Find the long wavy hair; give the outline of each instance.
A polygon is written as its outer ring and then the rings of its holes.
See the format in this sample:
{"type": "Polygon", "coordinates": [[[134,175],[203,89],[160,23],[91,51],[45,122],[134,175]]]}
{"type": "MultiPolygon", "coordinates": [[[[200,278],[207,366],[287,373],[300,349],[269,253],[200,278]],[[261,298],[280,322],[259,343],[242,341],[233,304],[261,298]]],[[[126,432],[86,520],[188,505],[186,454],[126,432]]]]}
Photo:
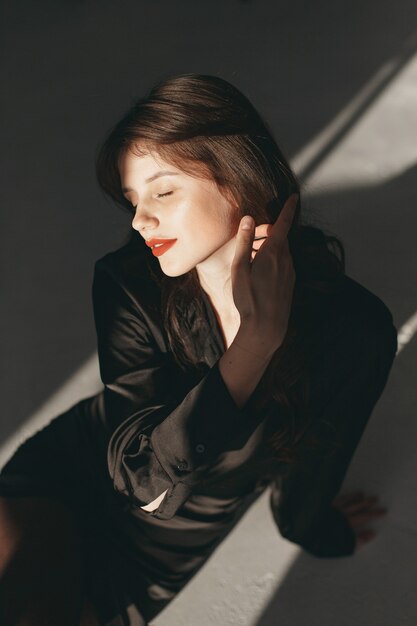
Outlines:
{"type": "MultiPolygon", "coordinates": [[[[119,170],[120,159],[129,151],[138,155],[155,152],[164,160],[192,176],[212,179],[222,194],[231,193],[240,211],[239,219],[249,213],[254,219],[256,225],[275,222],[287,198],[294,192],[299,193],[299,200],[288,238],[296,275],[291,312],[285,339],[273,356],[250,401],[253,411],[268,410],[273,422],[272,433],[267,441],[276,462],[292,464],[297,458],[297,446],[309,426],[309,375],[303,327],[305,321],[304,298],[307,290],[333,292],[345,272],[345,257],[343,244],[337,237],[301,220],[302,202],[300,184],[277,144],[268,126],[245,95],[224,79],[210,75],[190,73],[170,76],[156,84],[147,95],[136,101],[117,124],[110,131],[98,149],[96,159],[96,172],[99,185],[118,205],[134,216],[135,210],[123,194],[119,170]]],[[[160,288],[163,321],[172,354],[179,367],[186,370],[199,368],[198,357],[189,339],[189,329],[184,327],[184,312],[192,303],[198,312],[196,324],[203,318],[202,288],[195,268],[178,277],[169,277],[163,273],[156,259],[142,241],[139,245],[146,249],[145,258],[152,276],[160,288]]],[[[320,438],[311,436],[311,447],[321,446],[320,438]]],[[[132,241],[140,238],[134,230],[131,235],[132,241]]]]}

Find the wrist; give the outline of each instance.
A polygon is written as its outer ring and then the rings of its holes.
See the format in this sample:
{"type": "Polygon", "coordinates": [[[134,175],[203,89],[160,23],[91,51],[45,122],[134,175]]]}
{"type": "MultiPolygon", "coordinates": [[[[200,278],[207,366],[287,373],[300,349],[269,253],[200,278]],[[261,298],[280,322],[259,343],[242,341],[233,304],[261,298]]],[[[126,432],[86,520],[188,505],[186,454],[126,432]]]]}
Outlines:
{"type": "Polygon", "coordinates": [[[270,360],[272,356],[280,346],[282,342],[278,342],[271,334],[260,330],[260,326],[255,323],[248,321],[241,324],[237,333],[233,341],[233,344],[243,351],[251,354],[255,357],[263,361],[270,360]]]}

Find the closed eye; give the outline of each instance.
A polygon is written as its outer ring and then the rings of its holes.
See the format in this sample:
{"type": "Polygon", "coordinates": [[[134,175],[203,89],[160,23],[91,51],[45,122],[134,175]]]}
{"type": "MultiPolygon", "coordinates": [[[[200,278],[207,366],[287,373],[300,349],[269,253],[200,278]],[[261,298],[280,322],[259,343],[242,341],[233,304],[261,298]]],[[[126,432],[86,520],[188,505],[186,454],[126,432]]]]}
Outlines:
{"type": "MultiPolygon", "coordinates": [[[[173,192],[174,191],[170,191],[162,194],[156,194],[157,198],[161,198],[172,194],[173,192]]],[[[129,203],[134,210],[136,210],[136,206],[132,204],[134,203],[129,202],[129,203]]]]}

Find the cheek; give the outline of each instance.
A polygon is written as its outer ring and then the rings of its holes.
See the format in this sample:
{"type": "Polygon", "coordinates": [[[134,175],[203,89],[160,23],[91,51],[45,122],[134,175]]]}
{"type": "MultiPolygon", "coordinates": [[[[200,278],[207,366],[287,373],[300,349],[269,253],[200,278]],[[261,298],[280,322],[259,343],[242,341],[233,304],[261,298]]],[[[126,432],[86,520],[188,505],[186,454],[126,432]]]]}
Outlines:
{"type": "Polygon", "coordinates": [[[187,217],[182,222],[182,227],[181,232],[187,233],[187,238],[191,243],[194,239],[200,245],[205,241],[210,241],[221,232],[222,228],[218,220],[214,220],[208,211],[202,209],[189,212],[187,217]]]}
{"type": "Polygon", "coordinates": [[[222,210],[219,216],[219,222],[221,225],[222,231],[226,236],[231,237],[236,235],[237,233],[241,217],[238,208],[227,203],[223,202],[222,210]]]}
{"type": "Polygon", "coordinates": [[[190,245],[194,244],[205,248],[210,245],[221,243],[226,241],[236,234],[240,218],[236,214],[237,212],[229,207],[222,198],[212,198],[206,197],[194,197],[182,207],[178,214],[178,220],[176,225],[173,229],[179,238],[183,235],[182,239],[190,245]]]}

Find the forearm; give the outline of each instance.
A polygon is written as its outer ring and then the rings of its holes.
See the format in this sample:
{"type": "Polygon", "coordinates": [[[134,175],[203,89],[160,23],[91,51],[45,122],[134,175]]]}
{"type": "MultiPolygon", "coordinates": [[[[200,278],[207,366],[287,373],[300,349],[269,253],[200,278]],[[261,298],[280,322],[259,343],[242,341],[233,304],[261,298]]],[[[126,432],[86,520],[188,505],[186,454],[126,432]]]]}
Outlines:
{"type": "Polygon", "coordinates": [[[226,385],[238,408],[242,408],[246,403],[254,391],[263,375],[274,353],[280,347],[265,335],[260,335],[259,330],[248,326],[241,326],[235,338],[229,347],[219,360],[219,370],[226,385]]]}

